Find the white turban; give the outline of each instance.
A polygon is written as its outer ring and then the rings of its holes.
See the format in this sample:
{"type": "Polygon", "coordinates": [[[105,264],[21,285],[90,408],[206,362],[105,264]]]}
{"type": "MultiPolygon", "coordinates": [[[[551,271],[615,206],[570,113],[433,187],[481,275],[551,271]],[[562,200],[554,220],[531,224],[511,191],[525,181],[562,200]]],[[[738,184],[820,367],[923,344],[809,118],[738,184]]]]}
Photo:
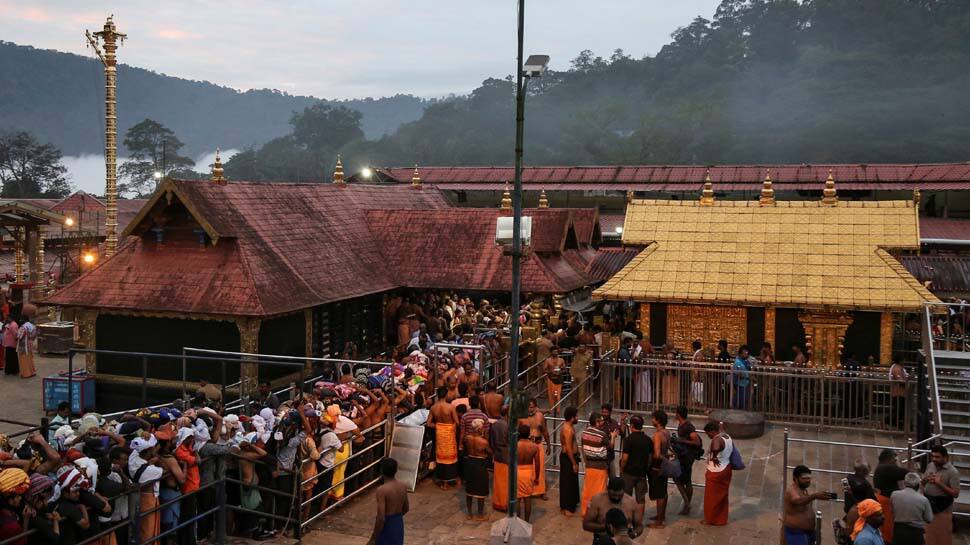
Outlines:
{"type": "Polygon", "coordinates": [[[193,428],[183,427],[178,430],[175,442],[175,447],[178,448],[184,441],[190,437],[194,437],[195,430],[193,428]]]}
{"type": "Polygon", "coordinates": [[[151,435],[146,439],[139,437],[131,441],[130,446],[133,451],[140,454],[140,453],[157,445],[157,440],[154,435],[151,435]]]}
{"type": "Polygon", "coordinates": [[[232,430],[236,430],[240,428],[240,424],[239,417],[234,414],[228,414],[223,419],[223,433],[228,437],[233,435],[232,430]]]}
{"type": "Polygon", "coordinates": [[[275,424],[275,416],[273,411],[271,408],[265,407],[259,412],[259,416],[264,420],[266,426],[266,430],[270,431],[274,428],[275,424]]]}

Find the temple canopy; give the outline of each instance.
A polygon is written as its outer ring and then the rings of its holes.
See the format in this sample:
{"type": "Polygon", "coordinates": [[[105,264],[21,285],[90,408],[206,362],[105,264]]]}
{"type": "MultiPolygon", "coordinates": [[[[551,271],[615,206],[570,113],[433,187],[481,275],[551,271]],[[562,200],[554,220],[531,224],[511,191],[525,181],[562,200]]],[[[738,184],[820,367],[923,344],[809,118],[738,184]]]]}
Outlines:
{"type": "Polygon", "coordinates": [[[594,298],[605,299],[712,304],[778,305],[805,308],[908,311],[919,310],[924,302],[938,302],[888,251],[892,249],[919,249],[918,210],[912,201],[842,201],[830,206],[817,201],[781,201],[766,207],[755,201],[716,201],[707,207],[696,201],[634,200],[628,206],[623,229],[623,243],[647,245],[644,251],[594,293],[594,298]]]}

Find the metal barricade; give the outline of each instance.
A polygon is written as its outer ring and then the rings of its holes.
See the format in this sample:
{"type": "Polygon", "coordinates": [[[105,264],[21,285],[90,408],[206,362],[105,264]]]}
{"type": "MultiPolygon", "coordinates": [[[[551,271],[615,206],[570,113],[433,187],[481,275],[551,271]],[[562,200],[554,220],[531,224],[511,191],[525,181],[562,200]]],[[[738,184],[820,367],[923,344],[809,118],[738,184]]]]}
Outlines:
{"type": "Polygon", "coordinates": [[[915,378],[911,377],[904,382],[890,380],[885,370],[842,371],[790,366],[755,366],[750,371],[737,369],[727,364],[673,360],[644,359],[635,362],[610,360],[604,361],[600,384],[601,400],[611,400],[615,409],[646,414],[660,408],[670,412],[683,403],[695,414],[717,409],[739,409],[762,413],[768,420],[780,423],[845,428],[850,429],[862,426],[887,432],[912,435],[914,426],[911,415],[915,413],[915,378]]]}

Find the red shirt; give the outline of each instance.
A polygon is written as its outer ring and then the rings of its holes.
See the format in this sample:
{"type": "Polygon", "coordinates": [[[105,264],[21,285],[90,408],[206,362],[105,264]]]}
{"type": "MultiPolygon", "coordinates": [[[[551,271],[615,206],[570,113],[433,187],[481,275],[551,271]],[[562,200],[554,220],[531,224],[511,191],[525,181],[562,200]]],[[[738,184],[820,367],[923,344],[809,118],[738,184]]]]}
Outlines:
{"type": "Polygon", "coordinates": [[[174,454],[177,460],[186,464],[185,477],[185,481],[182,486],[181,491],[185,494],[198,490],[200,486],[200,473],[196,459],[196,453],[184,443],[176,449],[174,454]]]}

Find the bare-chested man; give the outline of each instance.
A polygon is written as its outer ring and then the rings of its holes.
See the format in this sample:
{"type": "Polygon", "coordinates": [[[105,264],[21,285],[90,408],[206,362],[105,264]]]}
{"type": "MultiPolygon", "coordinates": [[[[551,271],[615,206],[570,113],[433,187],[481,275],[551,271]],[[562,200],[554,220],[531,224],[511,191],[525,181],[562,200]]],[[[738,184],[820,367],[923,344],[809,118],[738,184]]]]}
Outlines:
{"type": "Polygon", "coordinates": [[[489,483],[488,462],[491,452],[489,441],[484,434],[485,427],[482,419],[471,420],[470,429],[464,437],[465,458],[464,463],[464,480],[466,495],[466,505],[469,519],[488,520],[484,513],[484,504],[489,492],[489,483]],[[478,508],[478,516],[473,518],[472,502],[473,498],[477,500],[478,508]]]}
{"type": "Polygon", "coordinates": [[[549,355],[542,364],[542,368],[546,378],[547,396],[550,407],[554,407],[561,398],[563,379],[566,367],[565,362],[559,355],[559,351],[557,347],[551,347],[549,355]]]}
{"type": "Polygon", "coordinates": [[[562,449],[560,453],[560,507],[563,515],[569,517],[575,515],[580,499],[580,493],[578,476],[580,459],[576,439],[575,426],[578,422],[578,412],[574,405],[566,408],[563,414],[564,422],[561,431],[561,437],[562,449]]]}
{"type": "Polygon", "coordinates": [[[406,486],[395,478],[398,466],[397,462],[392,458],[384,458],[380,464],[381,472],[384,482],[376,491],[377,510],[373,532],[371,537],[368,541],[368,545],[404,545],[404,524],[403,517],[409,510],[409,505],[406,486]]]}
{"type": "Polygon", "coordinates": [[[518,513],[526,522],[530,521],[532,508],[532,497],[536,494],[535,490],[539,483],[543,481],[539,476],[541,472],[540,463],[541,447],[529,438],[530,429],[527,424],[519,424],[518,428],[517,459],[518,464],[517,471],[517,487],[516,496],[519,504],[518,513]]]}
{"type": "Polygon", "coordinates": [[[446,376],[446,389],[445,398],[449,403],[454,400],[460,397],[459,394],[458,387],[459,381],[457,377],[454,373],[454,369],[448,371],[453,374],[446,376]]]}
{"type": "Polygon", "coordinates": [[[639,510],[635,499],[631,496],[624,493],[624,486],[622,478],[616,477],[611,477],[608,482],[606,491],[595,495],[591,499],[583,521],[583,529],[594,534],[594,543],[599,543],[606,531],[606,513],[613,509],[620,509],[625,515],[629,525],[624,531],[628,532],[629,537],[634,538],[640,535],[643,531],[642,514],[639,510]]]}
{"type": "Polygon", "coordinates": [[[501,414],[501,410],[504,398],[503,398],[502,394],[495,392],[493,384],[485,384],[483,388],[482,402],[484,406],[484,410],[491,420],[498,419],[501,414]]]}
{"type": "Polygon", "coordinates": [[[447,389],[443,387],[438,389],[436,403],[431,407],[427,426],[435,431],[436,465],[435,471],[440,487],[444,490],[449,489],[449,483],[459,483],[458,468],[458,447],[457,443],[459,420],[456,410],[447,399],[447,389]]]}
{"type": "Polygon", "coordinates": [[[524,418],[520,418],[518,424],[528,426],[529,430],[527,437],[534,442],[538,446],[539,454],[539,471],[537,475],[538,481],[534,491],[534,495],[541,496],[543,500],[547,499],[546,491],[545,472],[545,456],[551,451],[551,447],[548,429],[546,427],[544,414],[539,409],[535,399],[530,399],[528,406],[528,416],[524,418]]]}
{"type": "Polygon", "coordinates": [[[467,385],[470,391],[479,386],[480,375],[475,369],[472,362],[466,360],[462,365],[462,367],[458,375],[459,380],[467,385]]]}

